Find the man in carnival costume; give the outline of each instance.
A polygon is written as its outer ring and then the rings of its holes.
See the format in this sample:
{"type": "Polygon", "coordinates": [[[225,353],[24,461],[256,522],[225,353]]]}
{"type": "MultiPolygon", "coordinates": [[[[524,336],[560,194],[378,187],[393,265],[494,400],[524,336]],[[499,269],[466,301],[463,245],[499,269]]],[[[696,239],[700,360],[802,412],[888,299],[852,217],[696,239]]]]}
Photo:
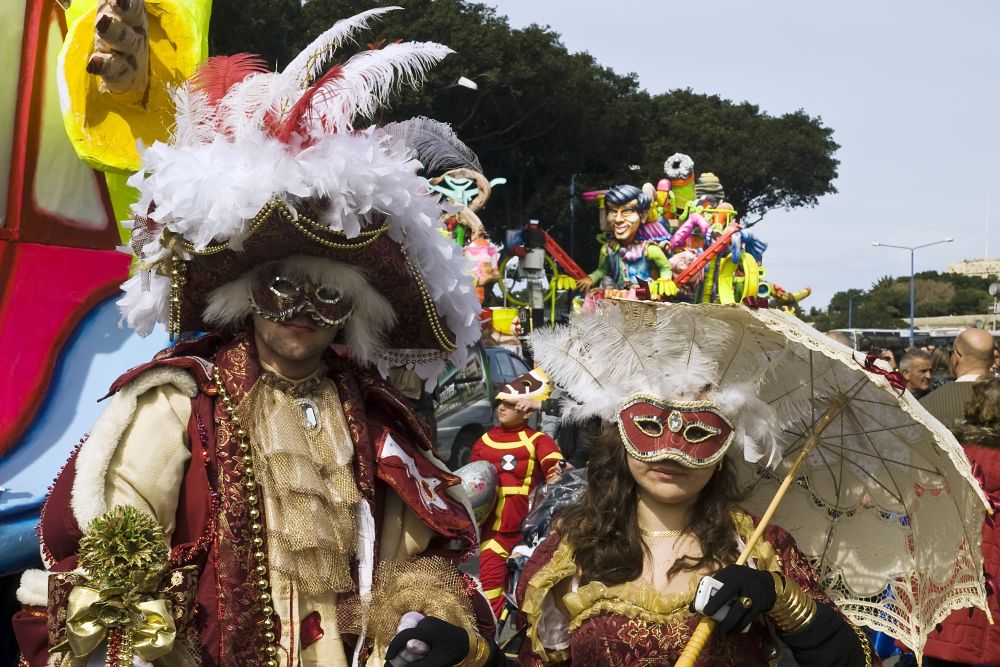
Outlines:
{"type": "Polygon", "coordinates": [[[645,220],[653,199],[637,187],[630,185],[617,185],[606,193],[604,200],[607,211],[607,218],[613,237],[601,246],[598,269],[577,282],[578,288],[586,291],[595,285],[599,287],[604,278],[609,278],[618,290],[638,286],[640,280],[650,282],[652,295],[676,296],[677,290],[671,281],[671,266],[660,244],[670,240],[670,234],[660,222],[649,222],[645,220]]]}
{"type": "Polygon", "coordinates": [[[38,528],[47,570],[26,572],[17,595],[25,608],[14,621],[25,664],[32,665],[309,665],[381,664],[384,648],[406,612],[440,615],[470,630],[491,631],[493,620],[473,581],[454,568],[477,547],[476,525],[455,477],[433,456],[428,426],[374,368],[411,363],[423,378],[434,376],[448,357],[460,363],[466,347],[479,339],[478,304],[458,249],[439,231],[442,206],[416,171],[446,164],[464,149],[447,126],[420,124],[420,138],[407,122],[358,130],[356,117],[373,117],[399,77],[413,85],[450,50],[434,43],[398,43],[360,53],[323,74],[334,50],[384,8],[338,22],[279,73],[268,73],[257,58],[244,55],[211,60],[192,80],[174,91],[177,124],[169,143],[150,146],[132,183],[140,192],[131,244],[138,264],[119,304],[129,325],[145,336],[161,321],[172,335],[211,331],[201,338],[187,338],[115,381],[107,410],[55,481],[38,528]],[[420,161],[407,146],[421,145],[420,161]]]}

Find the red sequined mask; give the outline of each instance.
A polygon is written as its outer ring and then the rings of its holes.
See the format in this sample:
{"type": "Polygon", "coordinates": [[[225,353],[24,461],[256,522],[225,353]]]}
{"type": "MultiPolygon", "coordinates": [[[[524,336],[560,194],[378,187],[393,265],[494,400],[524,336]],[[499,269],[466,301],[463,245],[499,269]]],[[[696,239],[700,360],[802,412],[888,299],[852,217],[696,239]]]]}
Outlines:
{"type": "Polygon", "coordinates": [[[706,401],[693,401],[671,402],[653,396],[637,395],[628,400],[619,411],[618,417],[619,431],[628,454],[638,460],[648,462],[670,460],[689,468],[702,468],[712,466],[722,458],[733,439],[733,427],[713,403],[706,401]]]}

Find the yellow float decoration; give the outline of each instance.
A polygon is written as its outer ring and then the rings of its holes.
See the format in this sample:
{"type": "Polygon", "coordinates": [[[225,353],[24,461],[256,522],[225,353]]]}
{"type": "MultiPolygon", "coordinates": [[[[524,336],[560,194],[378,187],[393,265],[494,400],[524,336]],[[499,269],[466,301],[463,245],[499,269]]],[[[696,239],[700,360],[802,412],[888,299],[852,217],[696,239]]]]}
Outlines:
{"type": "Polygon", "coordinates": [[[148,85],[143,94],[115,94],[101,90],[101,78],[86,70],[94,49],[96,16],[108,0],[75,0],[66,11],[68,31],[58,60],[60,103],[65,130],[76,153],[87,165],[104,172],[109,194],[123,244],[129,237],[129,230],[122,228],[121,221],[129,217],[129,207],[137,198],[137,193],[126,184],[126,178],[140,166],[137,142],[149,145],[157,140],[166,141],[175,111],[167,89],[184,81],[206,57],[211,0],[147,0],[145,7],[149,40],[148,85]]]}
{"type": "Polygon", "coordinates": [[[760,268],[754,257],[748,251],[741,254],[740,264],[736,264],[730,257],[722,258],[719,267],[718,296],[719,302],[725,304],[740,303],[747,297],[757,295],[760,275],[760,268]],[[738,281],[742,283],[742,288],[737,299],[736,289],[738,281]],[[743,276],[737,278],[736,273],[737,268],[742,268],[743,276]]]}
{"type": "Polygon", "coordinates": [[[93,50],[98,0],[74,1],[67,13],[69,28],[59,59],[60,81],[60,98],[65,128],[76,153],[86,164],[101,171],[125,173],[137,170],[140,164],[137,141],[150,146],[154,141],[167,139],[174,114],[173,106],[167,87],[178,85],[190,76],[207,55],[207,39],[211,0],[146,0],[150,49],[149,60],[149,84],[145,94],[138,100],[135,95],[117,95],[99,91],[100,78],[87,72],[87,64],[93,50]]]}

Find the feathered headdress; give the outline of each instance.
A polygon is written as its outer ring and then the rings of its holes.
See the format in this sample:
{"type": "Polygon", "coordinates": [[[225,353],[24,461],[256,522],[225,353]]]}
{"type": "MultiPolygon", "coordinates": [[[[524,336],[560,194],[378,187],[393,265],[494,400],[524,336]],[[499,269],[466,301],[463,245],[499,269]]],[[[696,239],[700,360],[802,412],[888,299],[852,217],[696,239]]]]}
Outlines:
{"type": "Polygon", "coordinates": [[[177,114],[171,140],[143,150],[143,167],[128,182],[140,191],[131,243],[139,271],[123,285],[125,296],[118,302],[125,321],[144,336],[157,321],[166,324],[171,334],[208,329],[202,317],[208,294],[259,264],[295,254],[318,256],[354,266],[395,309],[395,328],[384,333],[384,343],[355,353],[362,361],[374,358],[395,363],[421,361],[425,377],[434,373],[448,355],[462,352],[479,338],[478,305],[469,276],[471,271],[459,250],[439,232],[442,205],[418,171],[477,165],[475,157],[445,124],[423,118],[377,127],[357,128],[358,119],[373,119],[390,93],[403,85],[418,86],[429,68],[452,51],[436,43],[394,43],[361,52],[329,69],[337,49],[372,19],[397,7],[372,9],[337,23],[314,41],[281,72],[268,72],[258,57],[243,55],[210,59],[194,77],[172,92],[177,114]]]}
{"type": "Polygon", "coordinates": [[[701,306],[605,300],[592,312],[576,315],[569,325],[547,330],[536,330],[529,339],[535,363],[545,371],[555,384],[566,392],[562,400],[562,418],[567,421],[580,421],[596,416],[610,423],[618,423],[621,410],[636,396],[653,397],[672,402],[711,402],[733,427],[734,444],[750,462],[776,463],[781,456],[773,434],[781,426],[774,407],[758,399],[757,388],[770,369],[755,359],[741,359],[734,357],[739,330],[730,324],[709,316],[701,306]]]}

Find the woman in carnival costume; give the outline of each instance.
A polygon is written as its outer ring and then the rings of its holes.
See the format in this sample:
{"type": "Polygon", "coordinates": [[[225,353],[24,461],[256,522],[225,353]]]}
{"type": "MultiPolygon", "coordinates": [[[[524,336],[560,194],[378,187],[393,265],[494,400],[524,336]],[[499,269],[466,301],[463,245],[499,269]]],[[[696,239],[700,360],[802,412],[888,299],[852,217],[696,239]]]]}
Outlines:
{"type": "MultiPolygon", "coordinates": [[[[686,319],[698,306],[675,306],[649,319],[647,306],[607,303],[594,313],[580,315],[567,327],[533,334],[531,342],[535,360],[568,395],[563,405],[564,420],[599,417],[608,425],[588,464],[588,488],[582,502],[557,517],[553,533],[536,548],[520,579],[517,596],[528,626],[519,664],[630,665],[675,663],[701,617],[694,608],[718,620],[717,635],[709,641],[696,664],[707,667],[770,665],[786,646],[801,666],[871,666],[873,658],[866,635],[839,613],[819,585],[817,573],[786,531],[774,525],[767,527],[747,566],[733,564],[757,521],[740,509],[734,468],[745,461],[771,463],[779,454],[771,432],[779,424],[775,410],[757,397],[753,383],[719,386],[725,372],[709,350],[729,348],[735,335],[721,321],[715,329],[695,328],[686,319]]],[[[390,655],[414,637],[430,645],[436,661],[423,664],[503,665],[513,662],[488,641],[434,619],[426,619],[423,624],[399,634],[390,645],[390,655]]]]}
{"type": "Polygon", "coordinates": [[[25,665],[92,665],[249,666],[381,664],[385,647],[407,612],[441,615],[461,626],[492,631],[491,613],[473,581],[455,567],[477,550],[476,524],[456,478],[434,457],[428,426],[376,370],[409,363],[421,377],[436,376],[448,358],[461,367],[466,348],[479,339],[478,304],[459,249],[440,233],[442,206],[418,171],[458,165],[467,152],[447,126],[403,123],[361,129],[354,122],[377,115],[387,94],[401,82],[414,84],[451,50],[433,43],[396,43],[360,53],[325,71],[338,47],[387,7],[338,22],[279,73],[268,72],[258,58],[245,55],[210,60],[193,79],[172,92],[178,113],[171,140],[145,149],[142,168],[130,181],[140,192],[131,243],[138,264],[119,304],[126,322],[143,336],[163,322],[172,336],[208,331],[208,335],[183,340],[115,381],[105,413],[58,476],[38,526],[46,569],[26,572],[17,593],[25,608],[13,620],[25,665]]]}

